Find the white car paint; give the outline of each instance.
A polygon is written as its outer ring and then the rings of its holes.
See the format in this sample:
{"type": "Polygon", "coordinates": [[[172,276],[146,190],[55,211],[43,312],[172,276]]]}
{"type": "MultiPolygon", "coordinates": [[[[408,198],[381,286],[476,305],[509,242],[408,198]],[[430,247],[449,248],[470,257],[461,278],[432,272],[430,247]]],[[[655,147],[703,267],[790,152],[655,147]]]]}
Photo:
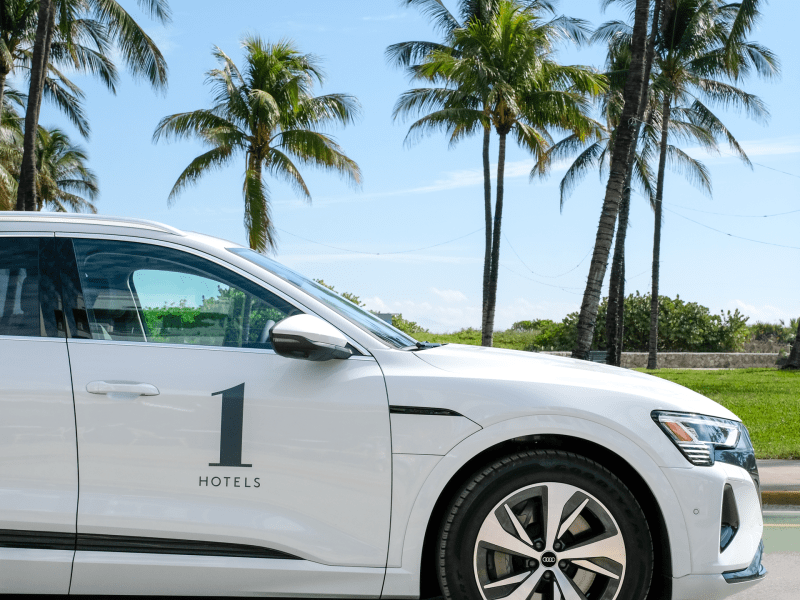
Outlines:
{"type": "Polygon", "coordinates": [[[14,339],[0,336],[4,359],[14,353],[18,366],[5,364],[0,409],[34,430],[33,437],[0,437],[0,528],[162,538],[265,546],[303,559],[292,560],[104,552],[0,548],[0,592],[116,594],[239,595],[414,598],[419,596],[422,549],[432,512],[451,478],[477,454],[509,440],[544,434],[576,437],[601,445],[626,460],[653,492],[665,521],[671,550],[674,600],[726,596],[755,583],[727,584],[720,573],[748,567],[763,528],[756,489],[746,470],[726,464],[694,468],[651,420],[651,410],[685,411],[736,420],[736,416],[709,399],[658,378],[601,365],[529,353],[451,345],[412,352],[391,347],[282,278],[227,250],[237,244],[144,221],[89,216],[0,214],[0,236],[37,235],[131,241],[169,247],[206,258],[256,283],[326,322],[364,356],[316,363],[280,357],[270,350],[195,347],[102,340],[14,339]],[[211,395],[246,381],[247,416],[243,432],[242,461],[254,466],[232,470],[222,478],[259,477],[260,488],[201,486],[202,478],[216,476],[208,466],[220,452],[219,398],[211,395]],[[732,484],[744,527],[723,555],[718,548],[722,488],[732,484]],[[389,406],[448,409],[452,416],[390,414],[389,406]],[[40,481],[11,476],[19,472],[41,474],[40,481]],[[74,392],[74,414],[68,392],[70,366],[74,392]],[[47,378],[38,368],[49,351],[47,378]],[[22,400],[31,401],[30,413],[19,412],[22,400]],[[48,405],[57,411],[42,415],[36,407],[48,405]],[[70,584],[64,565],[73,565],[70,584]]]}

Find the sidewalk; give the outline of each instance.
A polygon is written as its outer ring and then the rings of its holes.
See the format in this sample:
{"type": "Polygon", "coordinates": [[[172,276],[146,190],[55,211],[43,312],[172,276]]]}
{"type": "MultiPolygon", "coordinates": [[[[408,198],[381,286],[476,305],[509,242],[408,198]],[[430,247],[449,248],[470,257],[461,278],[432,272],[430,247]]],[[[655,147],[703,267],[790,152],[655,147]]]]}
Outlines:
{"type": "Polygon", "coordinates": [[[771,505],[800,506],[800,460],[757,460],[761,483],[762,497],[763,503],[771,505]]]}

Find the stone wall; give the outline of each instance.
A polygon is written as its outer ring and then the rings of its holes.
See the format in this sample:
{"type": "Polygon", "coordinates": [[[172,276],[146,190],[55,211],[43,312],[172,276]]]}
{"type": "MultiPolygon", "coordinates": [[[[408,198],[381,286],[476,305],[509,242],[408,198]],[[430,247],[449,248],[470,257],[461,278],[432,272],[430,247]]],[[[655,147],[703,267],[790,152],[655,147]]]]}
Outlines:
{"type": "MultiPolygon", "coordinates": [[[[785,358],[781,360],[779,354],[761,353],[673,353],[661,352],[659,356],[659,368],[774,368],[785,362],[785,358]]],[[[628,368],[643,368],[647,366],[648,353],[642,352],[622,352],[622,366],[628,368]]],[[[571,352],[544,352],[548,354],[570,357],[571,352]]]]}

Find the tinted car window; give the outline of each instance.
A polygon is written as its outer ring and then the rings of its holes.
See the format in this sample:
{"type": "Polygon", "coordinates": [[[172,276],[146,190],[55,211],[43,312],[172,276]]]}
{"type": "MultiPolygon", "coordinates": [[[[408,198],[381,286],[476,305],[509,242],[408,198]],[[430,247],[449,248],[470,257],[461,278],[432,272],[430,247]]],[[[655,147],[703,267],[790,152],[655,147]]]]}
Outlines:
{"type": "Polygon", "coordinates": [[[14,238],[0,237],[0,335],[35,337],[55,337],[63,333],[63,326],[60,295],[53,283],[57,272],[52,238],[14,238]]]}
{"type": "Polygon", "coordinates": [[[83,307],[91,339],[248,348],[270,348],[268,332],[273,324],[292,314],[300,312],[283,300],[249,281],[211,262],[187,253],[154,245],[100,240],[75,239],[74,243],[81,297],[75,304],[83,307]]]}

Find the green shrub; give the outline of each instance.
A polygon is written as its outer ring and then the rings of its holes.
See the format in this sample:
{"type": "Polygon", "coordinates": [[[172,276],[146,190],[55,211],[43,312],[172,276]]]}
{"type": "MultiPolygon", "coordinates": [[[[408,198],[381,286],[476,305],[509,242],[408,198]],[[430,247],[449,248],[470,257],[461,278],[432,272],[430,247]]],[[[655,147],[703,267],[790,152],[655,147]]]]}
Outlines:
{"type": "Polygon", "coordinates": [[[337,292],[333,286],[326,283],[321,279],[314,279],[315,282],[324,287],[334,292],[353,303],[357,306],[362,307],[366,305],[361,302],[359,297],[354,294],[347,292],[337,292]]]}
{"type": "Polygon", "coordinates": [[[781,344],[792,344],[795,339],[797,328],[797,319],[792,319],[788,328],[782,319],[777,323],[771,323],[757,322],[749,327],[750,339],[753,341],[763,342],[774,341],[781,344]]]}
{"type": "MultiPolygon", "coordinates": [[[[694,302],[686,302],[678,296],[674,299],[664,296],[659,296],[659,351],[672,352],[739,352],[749,338],[748,319],[737,310],[714,314],[706,307],[694,302]]],[[[638,291],[625,299],[625,313],[623,350],[645,352],[649,350],[651,295],[641,295],[638,291]]],[[[606,349],[606,327],[607,297],[600,306],[592,348],[606,349]]]]}
{"type": "Polygon", "coordinates": [[[408,334],[413,336],[417,334],[425,334],[429,333],[427,329],[424,328],[415,322],[404,319],[400,313],[392,316],[392,325],[396,328],[408,334]]]}
{"type": "MultiPolygon", "coordinates": [[[[678,296],[674,299],[661,295],[659,307],[659,350],[669,352],[732,352],[742,350],[750,335],[747,320],[738,310],[712,314],[708,308],[697,303],[684,301],[678,296]]],[[[537,320],[521,321],[512,326],[512,330],[529,332],[535,335],[529,350],[548,350],[571,351],[577,338],[578,312],[568,314],[559,324],[549,320],[537,320]]],[[[645,352],[649,350],[650,323],[650,295],[642,295],[638,292],[625,298],[625,313],[623,350],[645,352]]],[[[607,346],[606,337],[606,319],[608,299],[604,298],[599,308],[592,348],[604,350],[607,346]]]]}

